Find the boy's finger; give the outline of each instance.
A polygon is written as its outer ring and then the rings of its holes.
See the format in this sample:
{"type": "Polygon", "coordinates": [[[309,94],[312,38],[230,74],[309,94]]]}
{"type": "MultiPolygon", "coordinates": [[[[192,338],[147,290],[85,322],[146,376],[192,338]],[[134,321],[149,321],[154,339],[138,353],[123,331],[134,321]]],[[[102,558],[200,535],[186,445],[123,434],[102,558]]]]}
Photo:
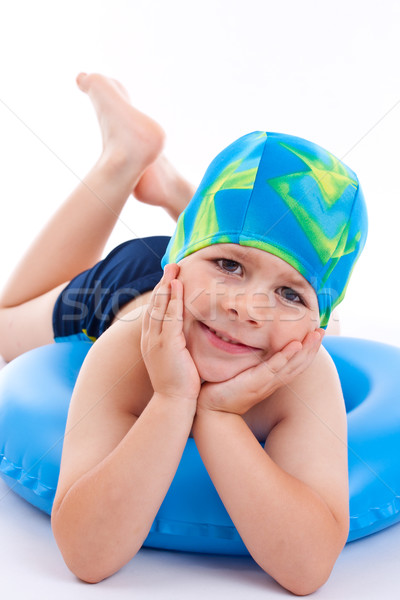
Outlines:
{"type": "Polygon", "coordinates": [[[317,352],[323,337],[320,332],[320,330],[315,330],[315,331],[307,333],[301,343],[296,341],[296,345],[301,344],[300,348],[294,348],[294,342],[290,342],[282,351],[289,359],[290,366],[295,368],[307,359],[309,355],[317,352]]]}
{"type": "Polygon", "coordinates": [[[170,278],[170,268],[169,270],[170,265],[166,265],[162,276],[160,280],[153,289],[149,304],[149,305],[153,303],[154,299],[154,297],[162,286],[165,285],[166,281],[170,278]]]}
{"type": "Polygon", "coordinates": [[[321,330],[318,329],[308,333],[305,337],[302,343],[308,347],[308,349],[313,349],[317,343],[318,343],[322,342],[323,336],[323,334],[321,334],[321,330]]]}
{"type": "Polygon", "coordinates": [[[302,341],[300,350],[292,354],[287,363],[282,369],[280,373],[281,378],[297,375],[309,366],[317,353],[320,347],[323,336],[319,330],[308,333],[302,341]]]}
{"type": "Polygon", "coordinates": [[[168,264],[162,278],[158,285],[154,288],[148,308],[149,317],[148,324],[148,330],[150,335],[157,336],[161,334],[165,317],[171,294],[170,282],[172,274],[168,264]]]}
{"type": "Polygon", "coordinates": [[[248,389],[252,390],[252,395],[261,399],[272,393],[278,387],[285,384],[295,375],[305,369],[312,360],[320,345],[322,338],[321,334],[318,329],[319,337],[313,332],[304,337],[303,342],[293,340],[282,349],[276,353],[267,361],[263,361],[258,365],[247,370],[237,376],[237,383],[234,392],[240,394],[240,388],[248,389]]]}
{"type": "Polygon", "coordinates": [[[269,360],[264,363],[269,372],[274,376],[282,370],[288,363],[292,357],[292,355],[287,355],[290,353],[285,354],[283,351],[279,351],[272,356],[269,360]]]}
{"type": "Polygon", "coordinates": [[[142,331],[146,331],[147,335],[153,338],[153,343],[155,343],[157,338],[162,333],[163,323],[166,317],[165,315],[170,298],[170,282],[179,272],[179,267],[175,264],[168,264],[165,268],[162,278],[153,290],[146,312],[146,317],[144,320],[142,327],[142,331]]]}
{"type": "Polygon", "coordinates": [[[169,336],[177,336],[182,332],[183,324],[183,288],[182,284],[179,280],[175,279],[171,282],[171,294],[167,309],[166,308],[165,319],[163,325],[163,331],[169,336]]]}
{"type": "Polygon", "coordinates": [[[323,335],[322,337],[318,330],[317,331],[311,332],[305,337],[302,343],[302,350],[298,354],[298,356],[294,356],[291,362],[291,367],[296,370],[302,363],[306,363],[310,364],[313,359],[317,353],[320,347],[322,341],[323,335]]]}
{"type": "Polygon", "coordinates": [[[155,296],[153,304],[150,311],[150,323],[149,321],[150,333],[151,335],[158,336],[161,334],[166,316],[166,311],[169,303],[170,297],[170,291],[169,286],[163,286],[162,285],[155,296]]]}
{"type": "Polygon", "coordinates": [[[296,355],[301,354],[302,348],[300,342],[293,341],[283,349],[274,354],[268,361],[262,361],[259,365],[248,370],[253,372],[251,373],[252,383],[252,387],[259,390],[260,395],[270,394],[272,384],[275,388],[277,379],[283,383],[285,378],[291,373],[292,369],[291,362],[296,355]]]}

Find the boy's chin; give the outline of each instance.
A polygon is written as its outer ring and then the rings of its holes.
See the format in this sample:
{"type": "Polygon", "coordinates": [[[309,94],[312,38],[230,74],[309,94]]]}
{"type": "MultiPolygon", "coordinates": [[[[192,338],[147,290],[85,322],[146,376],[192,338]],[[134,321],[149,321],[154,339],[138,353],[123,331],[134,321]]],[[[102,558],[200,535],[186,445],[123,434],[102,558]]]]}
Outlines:
{"type": "Polygon", "coordinates": [[[232,368],[232,366],[224,366],[208,363],[202,360],[202,364],[196,364],[197,369],[200,376],[203,381],[210,383],[219,383],[231,379],[239,374],[240,370],[232,368]]]}

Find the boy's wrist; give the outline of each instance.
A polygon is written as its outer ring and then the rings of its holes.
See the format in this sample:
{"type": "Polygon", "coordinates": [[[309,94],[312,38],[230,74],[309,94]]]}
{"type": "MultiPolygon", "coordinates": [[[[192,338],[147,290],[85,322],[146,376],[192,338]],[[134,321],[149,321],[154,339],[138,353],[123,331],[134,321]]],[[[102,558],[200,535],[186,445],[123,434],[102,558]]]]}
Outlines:
{"type": "Polygon", "coordinates": [[[197,398],[192,398],[177,394],[168,392],[162,392],[154,391],[152,398],[152,403],[159,403],[163,405],[170,405],[171,408],[175,407],[179,407],[179,411],[186,411],[190,414],[193,414],[193,419],[196,412],[197,398]]]}
{"type": "Polygon", "coordinates": [[[224,428],[226,427],[230,428],[235,427],[238,420],[243,421],[242,417],[236,413],[222,410],[206,406],[199,406],[198,404],[193,422],[192,433],[195,440],[200,436],[206,436],[213,435],[213,431],[221,431],[220,427],[224,428]],[[218,428],[215,430],[214,427],[218,428]]]}

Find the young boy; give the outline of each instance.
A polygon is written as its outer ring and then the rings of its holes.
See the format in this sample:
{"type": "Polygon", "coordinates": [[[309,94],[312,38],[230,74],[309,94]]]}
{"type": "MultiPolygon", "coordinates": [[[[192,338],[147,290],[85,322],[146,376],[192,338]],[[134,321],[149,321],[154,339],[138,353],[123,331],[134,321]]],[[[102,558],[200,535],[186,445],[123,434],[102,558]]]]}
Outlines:
{"type": "Polygon", "coordinates": [[[59,481],[52,514],[52,529],[67,566],[81,579],[95,583],[116,572],[136,554],[145,539],[177,469],[188,436],[193,436],[206,468],[235,525],[254,560],[284,587],[300,596],[312,592],[326,581],[349,533],[346,416],[340,383],[333,362],[321,343],[332,309],[343,297],[350,273],[366,239],[366,213],[358,183],[352,171],[322,149],[299,138],[257,132],[239,139],[214,159],[192,201],[187,205],[194,191],[161,154],[164,134],[158,125],[130,105],[126,93],[118,83],[98,75],[79,75],[78,84],[95,105],[102,133],[104,148],[98,163],[53,217],[16,270],[2,294],[0,307],[0,353],[8,360],[36,346],[71,337],[96,339],[81,369],[70,406],[59,481]],[[162,206],[175,218],[182,212],[173,239],[154,237],[124,243],[98,263],[111,230],[132,190],[139,200],[162,206]]]}

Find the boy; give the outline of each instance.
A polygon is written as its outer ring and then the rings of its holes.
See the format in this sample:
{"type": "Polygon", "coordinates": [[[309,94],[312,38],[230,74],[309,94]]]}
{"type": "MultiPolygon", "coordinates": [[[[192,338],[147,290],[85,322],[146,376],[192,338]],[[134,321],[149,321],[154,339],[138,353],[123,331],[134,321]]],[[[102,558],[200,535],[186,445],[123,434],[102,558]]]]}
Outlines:
{"type": "Polygon", "coordinates": [[[312,592],[326,581],[348,535],[348,489],[345,409],[339,380],[333,362],[320,343],[332,309],[342,299],[351,270],[365,242],[366,216],[361,193],[352,171],[316,146],[290,136],[256,133],[239,139],[214,160],[189,206],[184,210],[193,191],[160,154],[164,135],[158,125],[131,106],[121,85],[98,75],[79,75],[78,84],[94,103],[102,132],[104,150],[94,168],[54,216],[17,269],[0,298],[1,353],[8,360],[31,348],[72,336],[96,339],[81,370],[70,405],[59,481],[52,514],[52,529],[67,566],[82,580],[96,583],[123,567],[140,549],[177,469],[188,435],[192,435],[214,484],[254,561],[286,588],[299,596],[312,592]],[[179,220],[174,238],[149,238],[123,243],[101,262],[97,262],[111,230],[132,189],[138,199],[163,206],[179,220]],[[269,180],[269,185],[286,204],[265,203],[266,173],[270,167],[279,166],[281,152],[299,167],[269,180]],[[304,188],[304,168],[310,162],[316,187],[304,188]],[[313,267],[322,258],[324,277],[319,280],[313,267]],[[329,168],[321,162],[319,152],[333,161],[329,168]],[[327,219],[319,205],[326,203],[327,219]],[[301,194],[293,202],[292,191],[301,194]]]}

